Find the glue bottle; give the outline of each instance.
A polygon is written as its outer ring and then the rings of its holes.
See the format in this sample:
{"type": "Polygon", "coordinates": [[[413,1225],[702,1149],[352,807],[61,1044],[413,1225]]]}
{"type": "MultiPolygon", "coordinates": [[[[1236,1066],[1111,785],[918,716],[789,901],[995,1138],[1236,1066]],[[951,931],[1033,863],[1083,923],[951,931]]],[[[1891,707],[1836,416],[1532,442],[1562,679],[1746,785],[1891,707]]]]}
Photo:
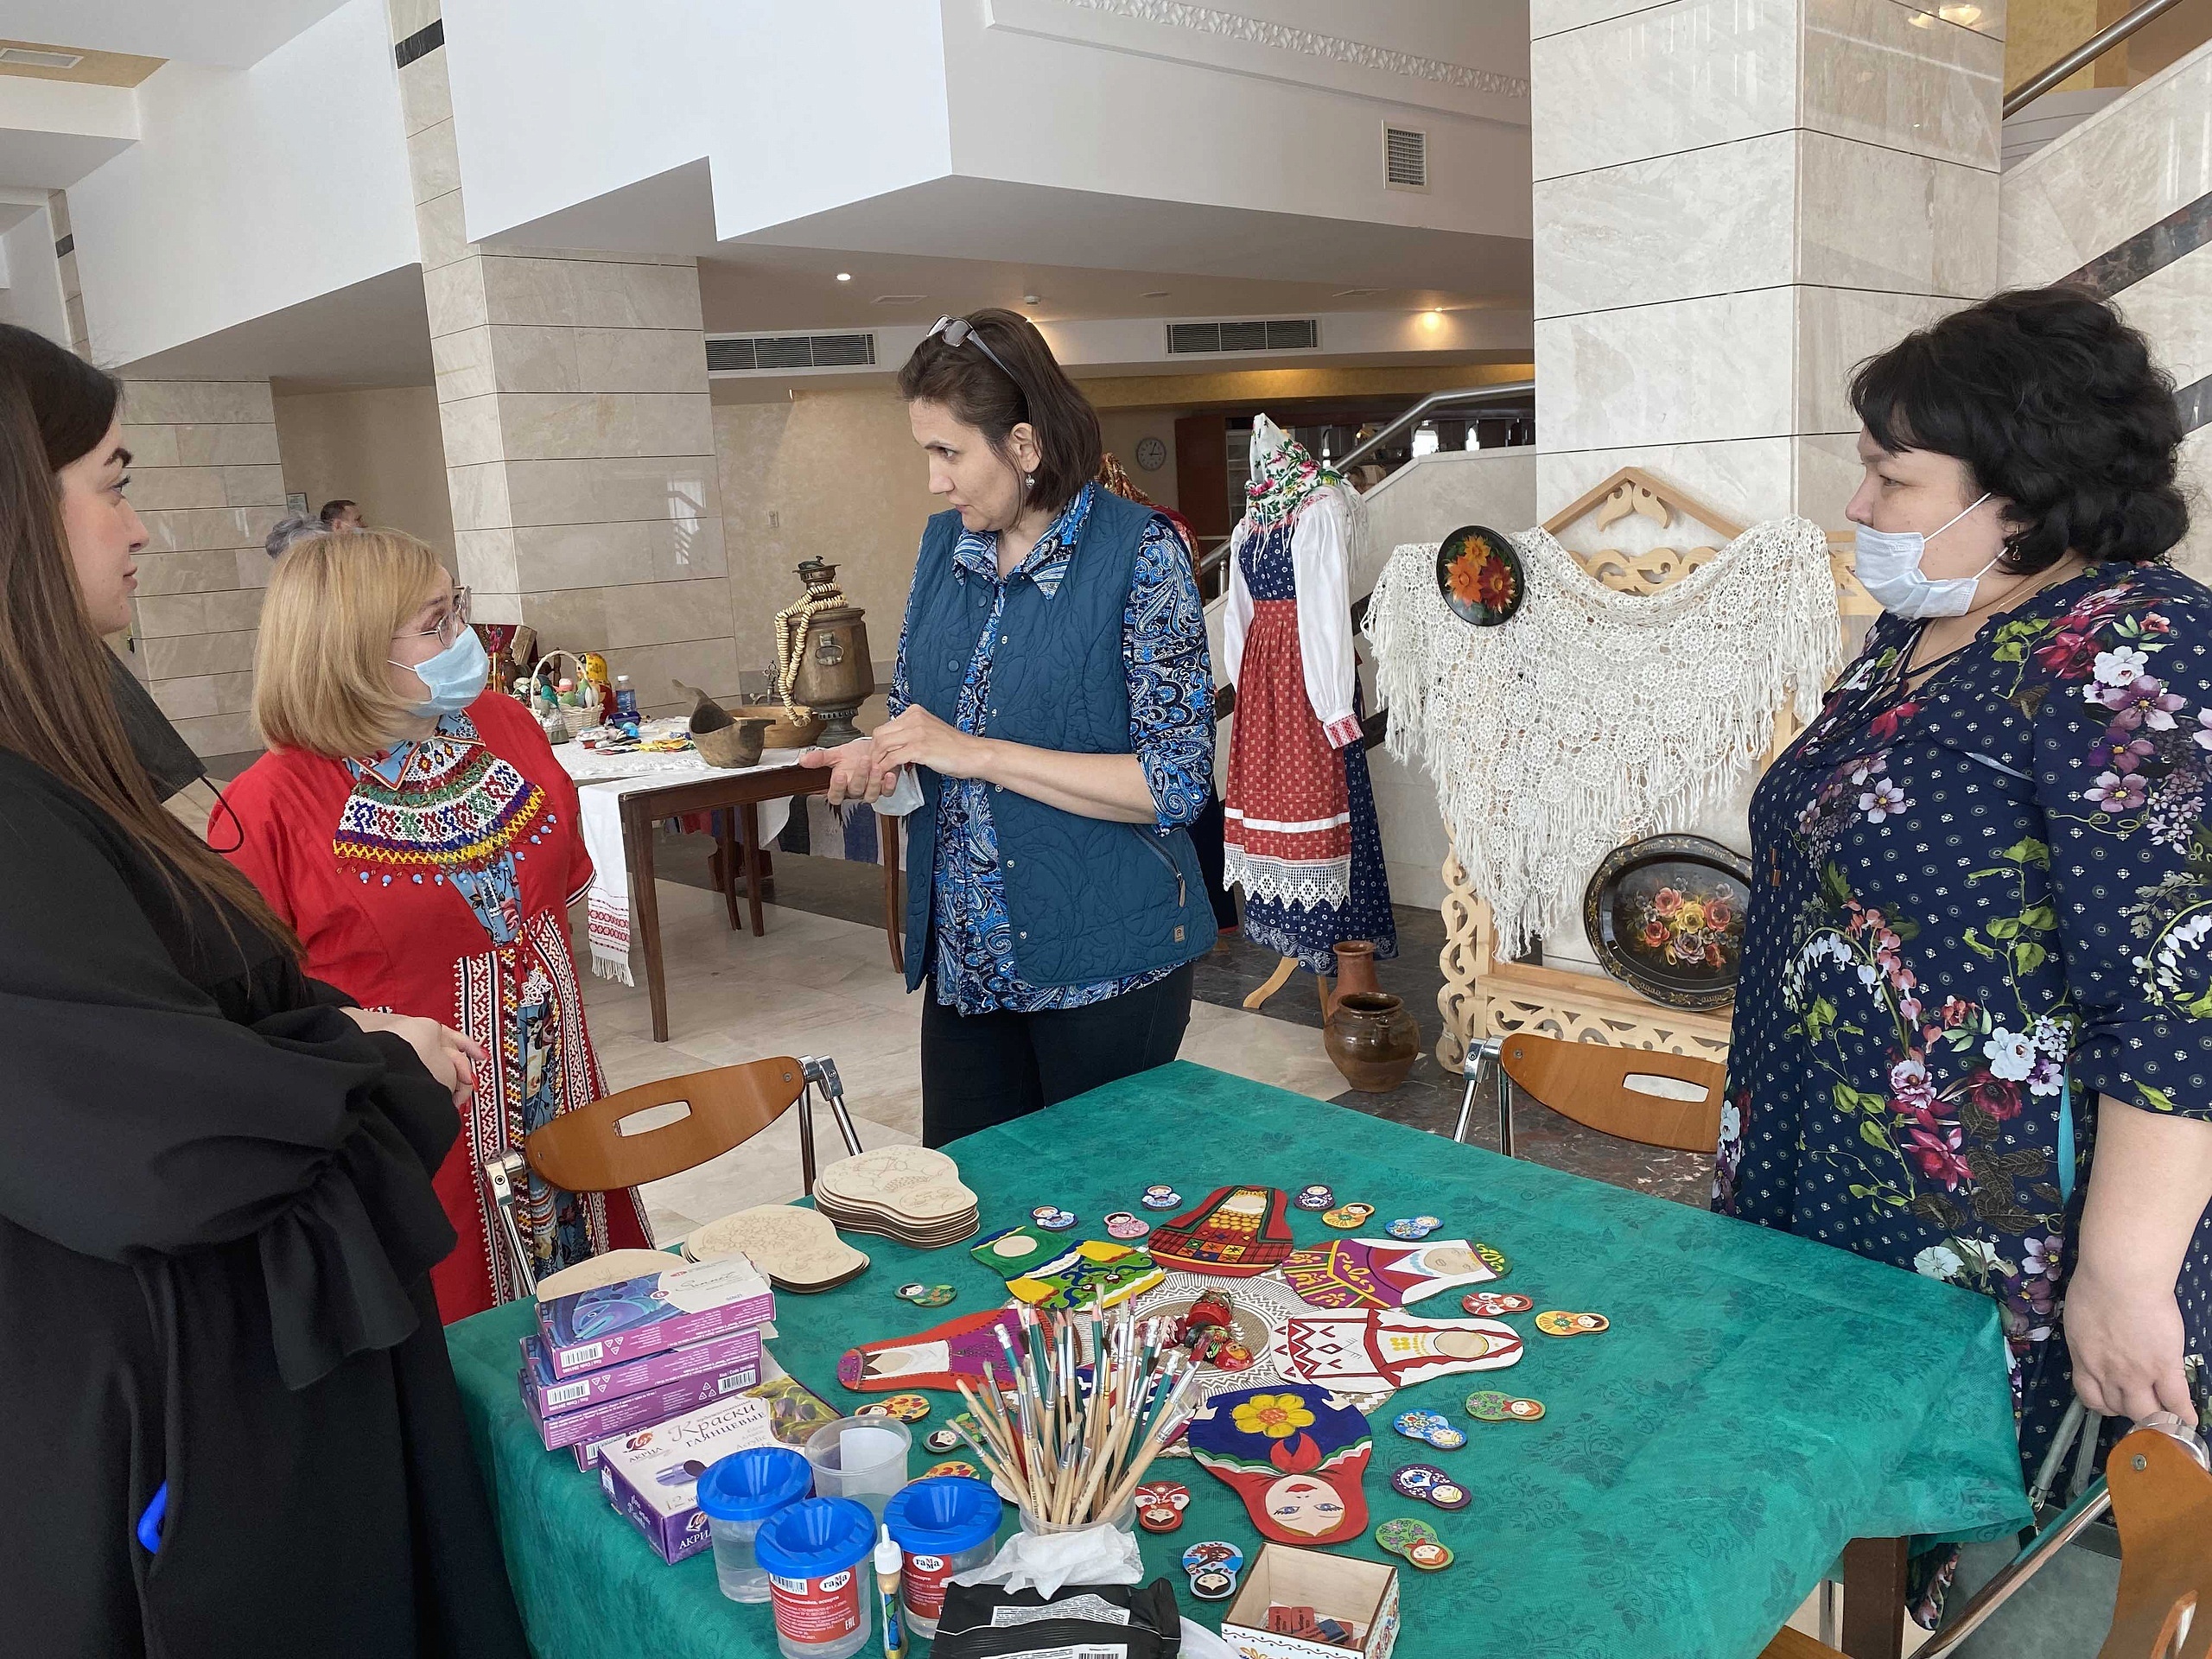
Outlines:
{"type": "Polygon", "coordinates": [[[900,1581],[903,1553],[886,1526],[880,1529],[880,1537],[874,1551],[874,1564],[877,1574],[885,1659],[906,1659],[906,1645],[901,1620],[900,1581]]]}

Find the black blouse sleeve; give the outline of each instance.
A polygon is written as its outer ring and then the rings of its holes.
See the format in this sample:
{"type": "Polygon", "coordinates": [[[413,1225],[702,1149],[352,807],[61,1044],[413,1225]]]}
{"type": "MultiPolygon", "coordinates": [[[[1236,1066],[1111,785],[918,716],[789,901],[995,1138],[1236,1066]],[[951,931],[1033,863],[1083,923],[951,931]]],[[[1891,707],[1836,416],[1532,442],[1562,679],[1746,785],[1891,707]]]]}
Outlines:
{"type": "Polygon", "coordinates": [[[429,1179],[459,1131],[451,1100],[398,1038],[365,1033],[307,982],[298,1001],[250,1024],[235,1022],[179,968],[119,861],[111,831],[75,798],[34,788],[0,791],[0,855],[11,874],[0,886],[0,1047],[10,1058],[10,1086],[0,1093],[0,1216],[72,1250],[124,1264],[251,1240],[257,1250],[282,1376],[292,1389],[305,1388],[353,1354],[400,1343],[418,1323],[409,1288],[455,1241],[429,1179]]]}

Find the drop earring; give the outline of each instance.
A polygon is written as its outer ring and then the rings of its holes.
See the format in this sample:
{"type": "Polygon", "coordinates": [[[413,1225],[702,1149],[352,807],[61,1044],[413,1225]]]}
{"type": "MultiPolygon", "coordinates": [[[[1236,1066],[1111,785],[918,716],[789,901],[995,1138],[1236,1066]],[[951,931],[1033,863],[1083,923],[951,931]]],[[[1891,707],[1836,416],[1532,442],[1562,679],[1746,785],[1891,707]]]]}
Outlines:
{"type": "Polygon", "coordinates": [[[1025,474],[1025,490],[1033,490],[1035,480],[1033,474],[1025,474]]]}

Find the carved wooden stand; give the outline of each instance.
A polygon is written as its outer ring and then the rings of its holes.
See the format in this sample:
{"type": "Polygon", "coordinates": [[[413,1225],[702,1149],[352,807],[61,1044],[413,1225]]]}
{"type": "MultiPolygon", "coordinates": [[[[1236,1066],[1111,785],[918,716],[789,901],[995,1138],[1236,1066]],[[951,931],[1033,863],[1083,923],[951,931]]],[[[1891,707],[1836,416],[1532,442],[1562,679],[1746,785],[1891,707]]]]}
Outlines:
{"type": "MultiPolygon", "coordinates": [[[[1669,1009],[1608,977],[1497,959],[1491,911],[1471,886],[1454,852],[1444,863],[1446,943],[1439,958],[1444,982],[1437,998],[1444,1028],[1434,1052],[1447,1071],[1459,1071],[1470,1045],[1514,1032],[1639,1048],[1726,1063],[1732,1010],[1697,1012],[1669,1009]]],[[[1635,514],[1665,533],[1684,520],[1713,531],[1721,544],[1741,534],[1743,527],[1649,474],[1632,467],[1620,470],[1544,524],[1555,537],[1587,515],[1599,531],[1635,514]]],[[[1608,548],[1574,555],[1593,577],[1618,592],[1649,594],[1680,580],[1718,554],[1718,544],[1656,546],[1633,551],[1608,548]]],[[[1841,615],[1847,619],[1875,615],[1879,608],[1851,574],[1849,558],[1831,550],[1841,615]]],[[[1786,709],[1777,715],[1773,740],[1761,769],[1794,740],[1796,722],[1786,709]]]]}

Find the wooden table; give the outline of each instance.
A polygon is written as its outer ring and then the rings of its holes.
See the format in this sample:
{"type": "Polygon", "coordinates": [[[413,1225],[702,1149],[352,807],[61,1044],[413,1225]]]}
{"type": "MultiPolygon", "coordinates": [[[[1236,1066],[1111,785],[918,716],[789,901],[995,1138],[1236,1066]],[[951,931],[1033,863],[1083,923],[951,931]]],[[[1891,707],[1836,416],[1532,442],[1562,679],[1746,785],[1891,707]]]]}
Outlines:
{"type": "MultiPolygon", "coordinates": [[[[762,802],[827,793],[831,772],[793,765],[783,767],[677,776],[667,785],[634,788],[620,797],[620,810],[629,877],[631,909],[636,937],[644,956],[654,1042],[668,1041],[667,1000],[655,880],[653,826],[658,821],[697,811],[728,810],[720,830],[725,873],[735,851],[746,884],[750,933],[763,936],[762,890],[766,871],[760,841],[757,808],[762,802]]],[[[878,815],[885,925],[893,969],[903,974],[903,895],[899,867],[899,820],[878,815]]],[[[723,889],[733,930],[737,925],[734,882],[726,880],[723,889]]]]}

